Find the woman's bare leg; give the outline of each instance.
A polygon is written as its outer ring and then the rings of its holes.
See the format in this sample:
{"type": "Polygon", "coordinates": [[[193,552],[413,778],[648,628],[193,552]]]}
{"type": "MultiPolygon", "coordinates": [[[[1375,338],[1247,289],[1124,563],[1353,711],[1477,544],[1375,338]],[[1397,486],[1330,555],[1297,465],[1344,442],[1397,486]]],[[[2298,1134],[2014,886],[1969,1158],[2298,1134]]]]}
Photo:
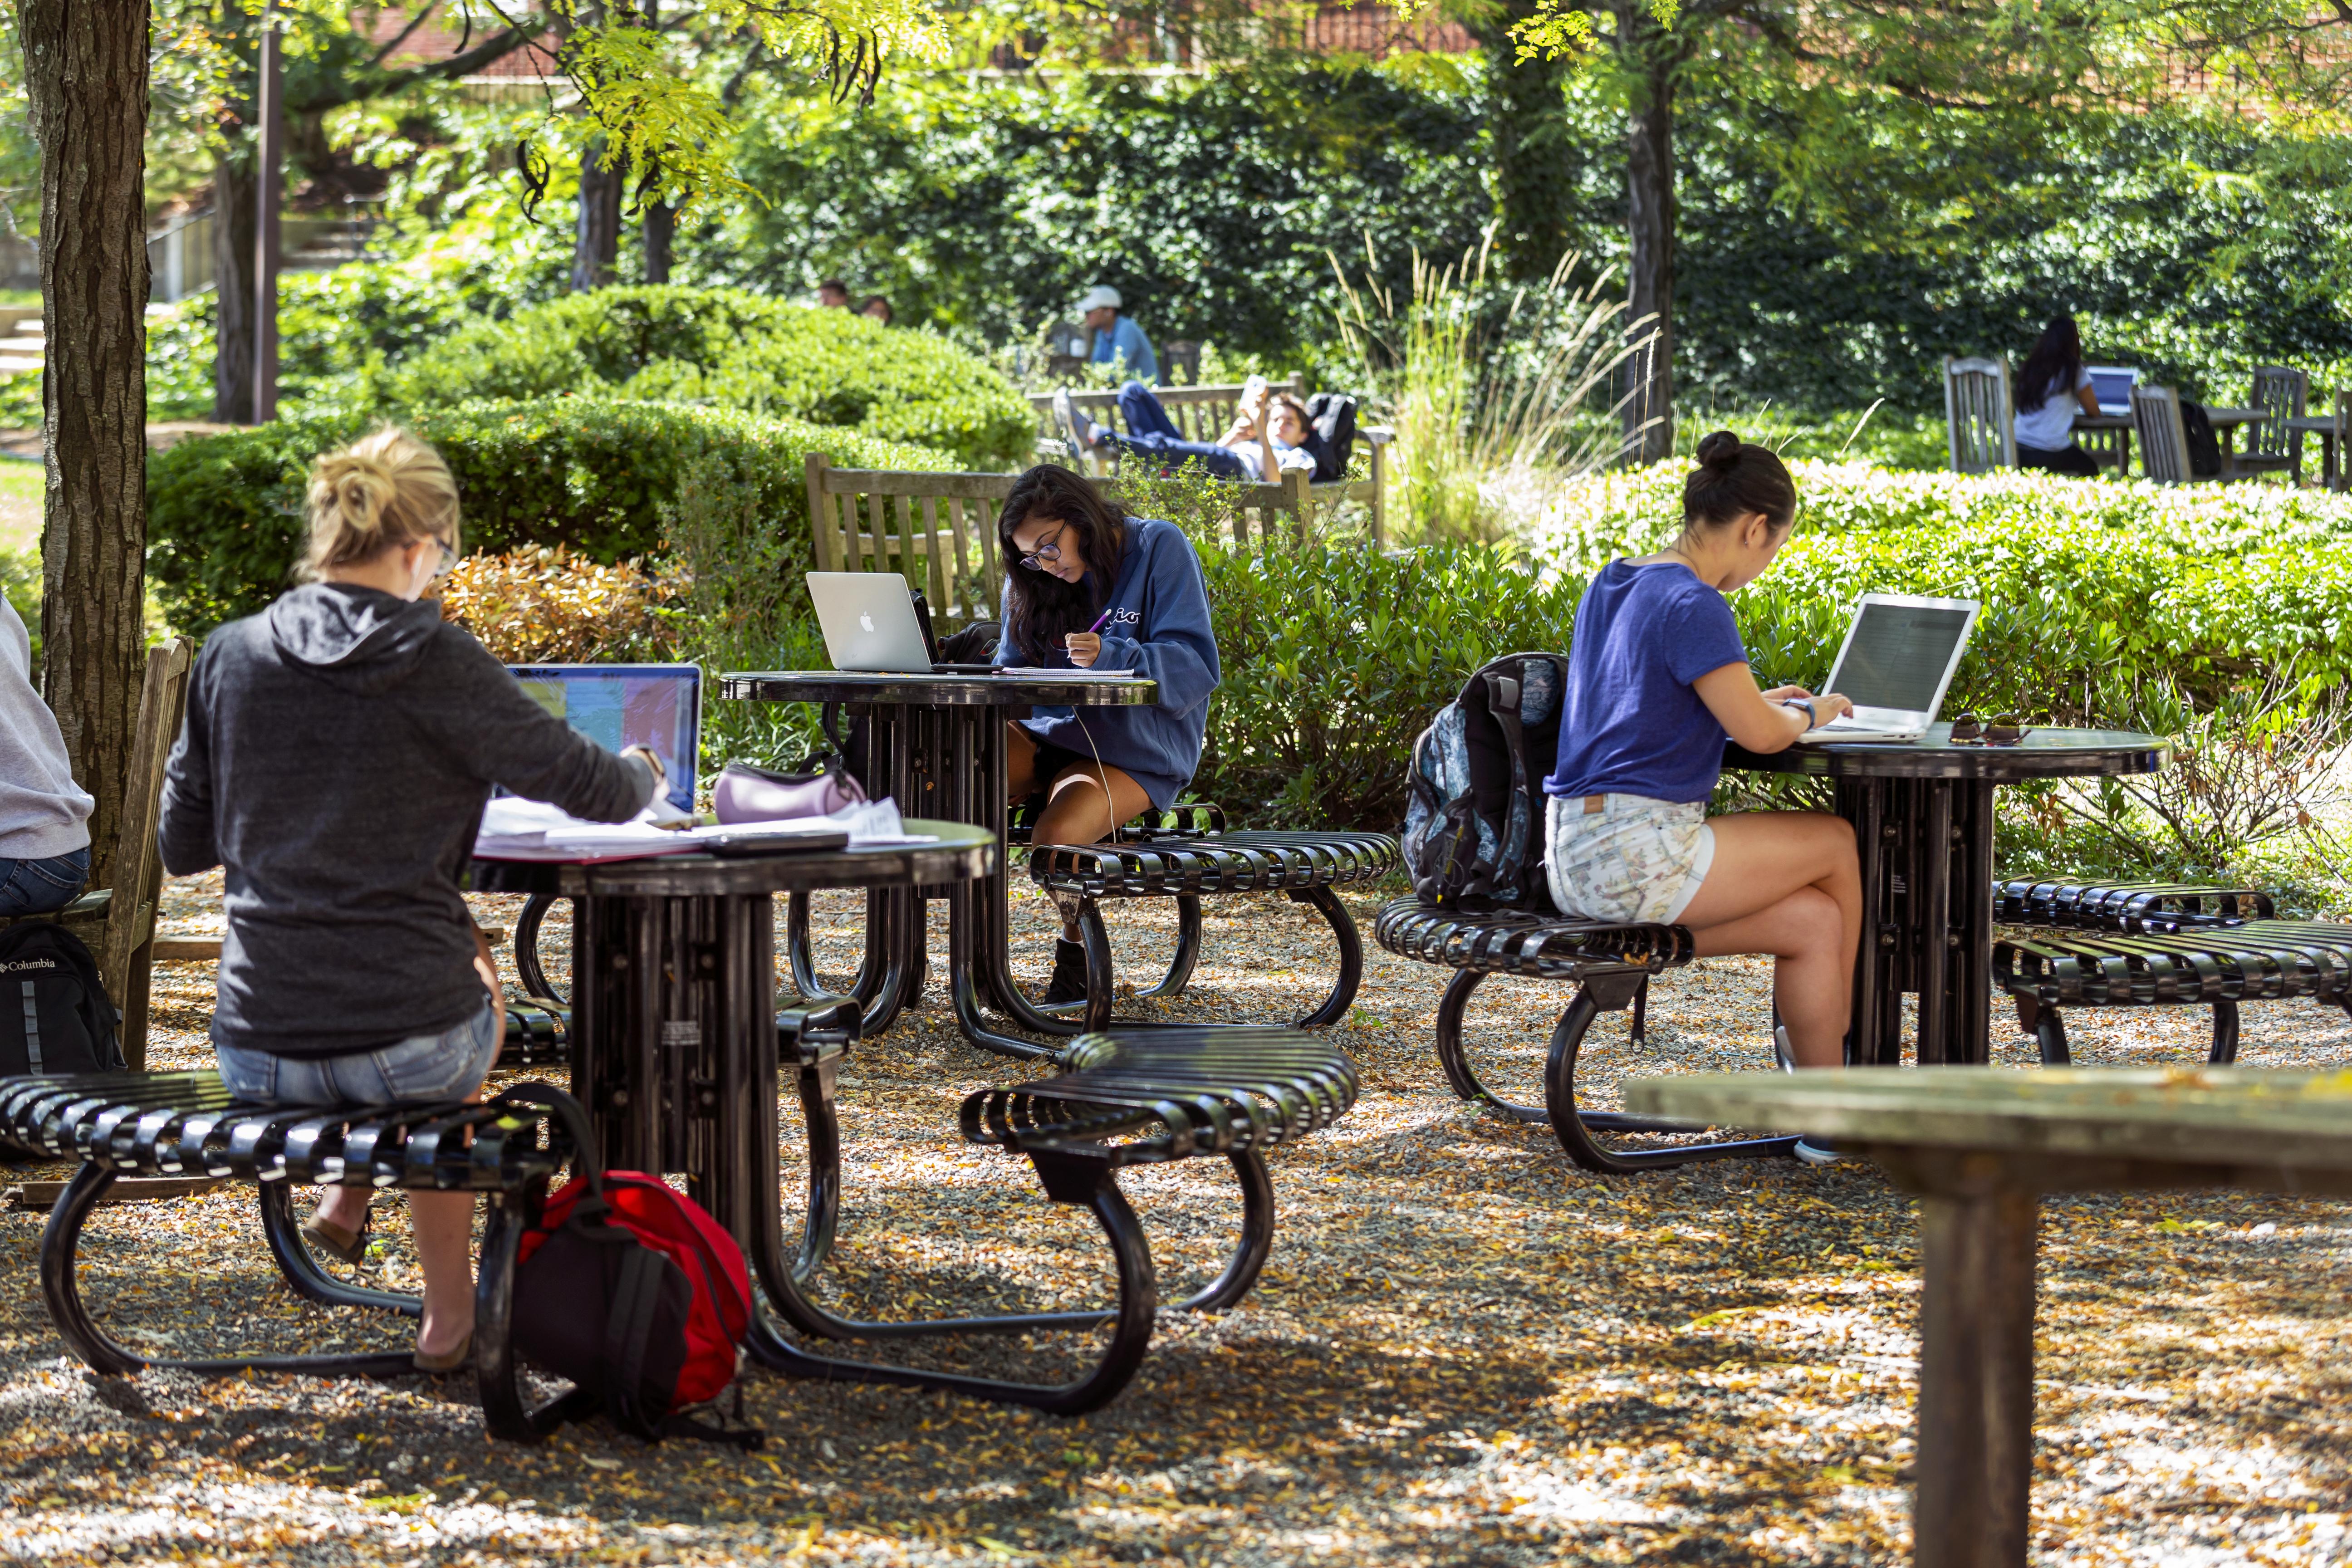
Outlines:
{"type": "Polygon", "coordinates": [[[1007,805],[1017,805],[1037,792],[1040,782],[1035,776],[1036,742],[1032,732],[1020,723],[1008,721],[1006,725],[1007,738],[1006,760],[1007,805]]]}
{"type": "MultiPolygon", "coordinates": [[[[1048,802],[1033,832],[1033,843],[1086,845],[1102,841],[1118,826],[1147,811],[1150,803],[1143,787],[1118,767],[1088,761],[1066,767],[1048,785],[1048,802]]],[[[1063,932],[1066,941],[1080,940],[1076,922],[1066,922],[1063,932]]]]}
{"type": "Polygon", "coordinates": [[[1861,921],[1859,861],[1851,826],[1840,818],[1815,813],[1757,813],[1710,819],[1717,844],[1708,874],[1678,921],[1693,931],[1699,956],[1767,952],[1775,957],[1775,996],[1797,1063],[1803,1068],[1842,1065],[1861,921]]]}

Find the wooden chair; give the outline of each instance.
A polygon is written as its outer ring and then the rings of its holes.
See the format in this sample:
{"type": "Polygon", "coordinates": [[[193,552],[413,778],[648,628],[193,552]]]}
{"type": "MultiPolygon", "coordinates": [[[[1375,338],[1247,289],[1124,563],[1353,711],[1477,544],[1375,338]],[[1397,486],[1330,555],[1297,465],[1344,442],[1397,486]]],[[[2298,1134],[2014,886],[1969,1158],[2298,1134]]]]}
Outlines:
{"type": "MultiPolygon", "coordinates": [[[[1003,598],[1003,565],[996,535],[996,516],[1019,476],[1009,474],[919,472],[836,468],[823,453],[811,453],[806,461],[808,503],[816,566],[824,571],[898,571],[923,594],[935,618],[961,625],[995,617],[1003,598]]],[[[1238,546],[1270,540],[1285,517],[1293,537],[1304,541],[1314,502],[1305,474],[1293,472],[1283,485],[1219,484],[1216,492],[1230,495],[1232,507],[1220,524],[1238,546]]],[[[1111,479],[1103,488],[1115,496],[1118,486],[1111,479]]]]}
{"type": "Polygon", "coordinates": [[[2131,395],[2134,422],[2142,449],[2143,472],[2151,479],[2163,484],[2217,482],[2227,476],[2197,476],[2191,470],[2178,394],[2174,387],[2135,384],[2131,395]]]}
{"type": "Polygon", "coordinates": [[[2326,471],[2323,475],[2323,485],[2330,490],[2341,490],[2347,487],[2347,472],[2352,472],[2352,461],[2347,458],[2352,450],[2347,447],[2347,437],[2352,437],[2352,388],[2339,388],[2334,392],[2332,402],[2332,432],[2325,451],[2326,471]]]}
{"type": "Polygon", "coordinates": [[[2305,416],[2309,385],[2305,372],[2278,365],[2257,366],[2253,374],[2251,405],[2263,409],[2265,417],[2245,428],[2246,451],[2237,455],[2231,468],[2236,476],[2286,470],[2296,486],[2302,481],[2302,432],[2288,430],[2286,420],[2305,416]]]}
{"type": "MultiPolygon", "coordinates": [[[[1335,515],[1341,505],[1352,503],[1365,507],[1373,548],[1385,548],[1386,447],[1395,440],[1392,427],[1360,424],[1356,435],[1367,456],[1365,475],[1310,486],[1317,517],[1335,515]]],[[[1183,439],[1210,444],[1224,434],[1237,416],[1243,383],[1154,388],[1154,393],[1183,439]]],[[[1076,413],[1097,423],[1121,429],[1116,392],[1072,390],[1069,396],[1076,413]]],[[[1054,443],[1046,450],[1057,454],[1066,449],[1054,418],[1052,395],[1031,396],[1039,422],[1039,441],[1054,443]]],[[[1295,374],[1286,381],[1272,382],[1273,389],[1305,400],[1305,378],[1295,374]]],[[[1109,472],[1113,465],[1097,462],[1093,470],[1098,473],[1109,472]]]]}
{"type": "Polygon", "coordinates": [[[1160,352],[1161,368],[1169,388],[1178,384],[1176,372],[1182,371],[1181,384],[1188,386],[1197,384],[1200,379],[1201,342],[1189,340],[1175,340],[1163,344],[1160,352]]]}
{"type": "Polygon", "coordinates": [[[1943,362],[1949,457],[1951,471],[1971,475],[2017,466],[2012,399],[2009,370],[2004,358],[1948,358],[1943,362]]]}
{"type": "Polygon", "coordinates": [[[149,651],[109,887],[89,889],[58,910],[0,920],[0,926],[27,921],[53,921],[73,927],[94,950],[102,984],[123,1015],[118,1036],[130,1069],[144,1071],[156,918],[163,872],[156,837],[164,767],[183,716],[193,652],[187,640],[173,637],[149,651]]]}

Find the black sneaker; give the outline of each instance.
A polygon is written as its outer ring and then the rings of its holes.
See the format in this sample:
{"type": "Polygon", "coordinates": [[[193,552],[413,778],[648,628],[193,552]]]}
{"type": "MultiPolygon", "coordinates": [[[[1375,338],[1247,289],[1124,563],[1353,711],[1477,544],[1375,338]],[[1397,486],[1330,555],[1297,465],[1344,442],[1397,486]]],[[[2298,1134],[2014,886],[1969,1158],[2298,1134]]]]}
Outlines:
{"type": "Polygon", "coordinates": [[[1083,943],[1056,938],[1055,965],[1045,1000],[1049,1005],[1085,1001],[1087,995],[1086,951],[1083,943]]]}
{"type": "Polygon", "coordinates": [[[1057,426],[1065,432],[1070,442],[1073,455],[1085,455],[1095,451],[1099,445],[1092,421],[1077,414],[1068,391],[1063,388],[1053,395],[1052,406],[1057,426]]]}

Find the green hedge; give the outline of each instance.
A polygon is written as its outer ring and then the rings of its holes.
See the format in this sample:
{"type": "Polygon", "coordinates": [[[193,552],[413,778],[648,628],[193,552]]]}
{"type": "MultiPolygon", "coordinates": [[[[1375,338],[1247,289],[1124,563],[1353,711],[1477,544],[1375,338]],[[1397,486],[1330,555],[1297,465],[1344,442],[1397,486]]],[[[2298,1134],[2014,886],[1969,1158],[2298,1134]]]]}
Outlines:
{"type": "Polygon", "coordinates": [[[380,379],[377,395],[392,407],[429,408],[484,398],[526,398],[585,394],[712,405],[856,428],[883,439],[915,442],[949,450],[965,466],[998,468],[1023,461],[1034,439],[1034,416],[1024,397],[984,362],[931,334],[889,329],[847,311],[799,306],[738,290],[656,287],[611,289],[566,298],[453,334],[380,379]]]}
{"type": "MultiPolygon", "coordinates": [[[[666,534],[663,510],[698,458],[715,452],[758,489],[761,508],[806,569],[809,534],[804,455],[822,450],[844,466],[934,469],[953,466],[946,452],[792,420],[673,405],[560,398],[523,404],[480,404],[418,415],[407,426],[439,449],[459,483],[467,548],[503,550],[524,544],[562,544],[604,562],[656,554],[666,534]]],[[[172,626],[199,637],[226,619],[255,612],[283,590],[300,548],[302,494],[312,458],[362,432],[371,421],[332,415],[185,441],[150,458],[148,481],[149,576],[172,626]]]]}

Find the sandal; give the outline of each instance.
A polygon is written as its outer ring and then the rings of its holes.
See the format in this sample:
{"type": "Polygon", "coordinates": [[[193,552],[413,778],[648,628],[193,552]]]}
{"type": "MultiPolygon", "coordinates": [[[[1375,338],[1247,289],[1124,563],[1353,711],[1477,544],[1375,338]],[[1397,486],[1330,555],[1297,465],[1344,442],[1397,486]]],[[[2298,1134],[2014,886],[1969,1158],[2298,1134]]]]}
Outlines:
{"type": "Polygon", "coordinates": [[[300,1226],[299,1234],[311,1246],[348,1265],[356,1267],[363,1262],[366,1255],[367,1226],[365,1218],[357,1232],[346,1232],[315,1214],[300,1226]]]}
{"type": "Polygon", "coordinates": [[[436,1354],[425,1352],[419,1346],[413,1357],[413,1364],[418,1371],[435,1374],[446,1374],[462,1370],[470,1363],[473,1337],[470,1330],[466,1337],[450,1351],[436,1354]]]}

